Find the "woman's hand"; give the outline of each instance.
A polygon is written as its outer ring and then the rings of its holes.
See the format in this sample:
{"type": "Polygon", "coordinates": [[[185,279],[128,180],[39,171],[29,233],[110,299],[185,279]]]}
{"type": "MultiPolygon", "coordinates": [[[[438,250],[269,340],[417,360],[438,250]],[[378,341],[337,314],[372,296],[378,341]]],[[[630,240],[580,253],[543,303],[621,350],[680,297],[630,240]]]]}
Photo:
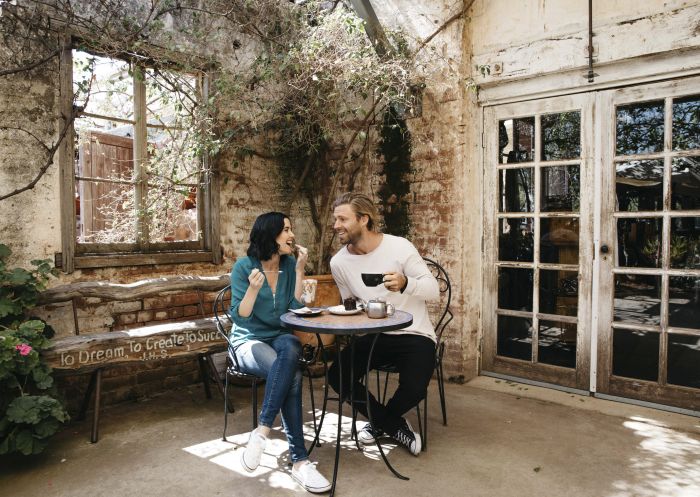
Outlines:
{"type": "Polygon", "coordinates": [[[308,260],[308,251],[304,246],[296,245],[298,251],[296,263],[296,270],[303,272],[306,264],[308,260]]]}
{"type": "Polygon", "coordinates": [[[255,267],[251,272],[248,278],[251,288],[258,292],[263,285],[265,278],[264,274],[255,267]]]}

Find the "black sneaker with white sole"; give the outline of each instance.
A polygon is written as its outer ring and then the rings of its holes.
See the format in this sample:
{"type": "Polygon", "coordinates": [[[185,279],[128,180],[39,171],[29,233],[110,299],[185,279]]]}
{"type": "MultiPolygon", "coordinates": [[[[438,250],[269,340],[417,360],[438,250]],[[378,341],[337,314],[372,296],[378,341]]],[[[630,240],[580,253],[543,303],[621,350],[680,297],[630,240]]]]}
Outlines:
{"type": "Polygon", "coordinates": [[[403,421],[403,425],[398,428],[392,438],[400,444],[406,447],[409,451],[409,452],[415,456],[419,455],[422,447],[420,434],[413,431],[409,422],[404,419],[403,421]]]}
{"type": "Polygon", "coordinates": [[[363,444],[371,444],[375,443],[376,439],[385,434],[381,429],[372,427],[371,423],[366,423],[364,427],[357,435],[358,441],[363,444]]]}

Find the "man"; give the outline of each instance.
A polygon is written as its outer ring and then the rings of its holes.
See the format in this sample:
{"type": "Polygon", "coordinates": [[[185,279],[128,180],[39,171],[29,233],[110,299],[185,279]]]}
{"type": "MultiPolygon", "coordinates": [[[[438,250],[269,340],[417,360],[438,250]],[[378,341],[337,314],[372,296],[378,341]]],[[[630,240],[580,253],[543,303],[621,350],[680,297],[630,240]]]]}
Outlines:
{"type": "MultiPolygon", "coordinates": [[[[383,298],[394,306],[413,315],[413,324],[405,329],[383,333],[378,337],[372,358],[372,367],[388,364],[395,366],[399,375],[399,386],[391,399],[383,406],[370,394],[370,407],[375,427],[367,423],[358,435],[359,441],[365,444],[374,443],[376,437],[387,434],[406,447],[416,457],[421,451],[421,437],[402,416],[425,397],[428,384],[434,370],[436,337],[427,310],[426,301],[439,299],[439,285],[413,244],[404,238],[378,232],[378,212],[372,200],[364,195],[352,192],[341,195],[334,203],[334,229],[343,246],[330,261],[331,271],[343,299],[355,297],[366,301],[373,298],[383,298]],[[361,273],[383,273],[383,285],[368,288],[361,279],[361,273]]],[[[367,418],[366,399],[366,387],[359,381],[365,372],[373,335],[366,335],[355,339],[353,378],[350,378],[350,351],[348,347],[341,352],[343,376],[343,392],[349,392],[351,381],[354,386],[354,408],[367,418]]],[[[329,381],[335,391],[339,392],[340,380],[337,365],[333,364],[329,371],[329,381]]]]}

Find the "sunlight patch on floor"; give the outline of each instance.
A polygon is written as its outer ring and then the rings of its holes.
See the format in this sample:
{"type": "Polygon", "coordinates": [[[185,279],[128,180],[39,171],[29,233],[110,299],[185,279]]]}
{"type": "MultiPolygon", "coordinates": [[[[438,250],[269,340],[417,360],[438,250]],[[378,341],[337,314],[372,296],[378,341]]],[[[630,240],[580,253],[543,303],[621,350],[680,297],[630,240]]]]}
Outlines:
{"type": "Polygon", "coordinates": [[[700,485],[700,441],[689,436],[685,433],[667,428],[663,423],[641,417],[633,417],[623,423],[626,428],[633,431],[640,438],[638,454],[629,459],[627,463],[632,471],[636,474],[634,479],[615,481],[616,491],[610,497],[655,497],[662,496],[685,497],[697,497],[697,489],[700,485]]]}
{"type": "Polygon", "coordinates": [[[243,469],[240,460],[241,455],[249,438],[250,432],[243,433],[227,436],[227,442],[219,438],[183,448],[183,450],[197,457],[207,460],[243,477],[248,478],[254,478],[272,488],[281,488],[298,491],[303,491],[291,476],[290,470],[287,466],[287,458],[285,454],[288,450],[288,445],[286,439],[280,439],[278,434],[273,429],[273,435],[269,438],[259,466],[256,470],[250,473],[243,469]]]}

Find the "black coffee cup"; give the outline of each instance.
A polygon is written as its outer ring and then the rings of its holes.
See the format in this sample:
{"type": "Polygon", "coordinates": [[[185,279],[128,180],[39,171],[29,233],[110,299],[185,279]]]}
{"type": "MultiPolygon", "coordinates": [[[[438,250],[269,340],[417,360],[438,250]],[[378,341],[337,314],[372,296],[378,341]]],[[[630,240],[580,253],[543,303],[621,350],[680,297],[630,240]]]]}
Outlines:
{"type": "Polygon", "coordinates": [[[361,276],[362,280],[366,286],[371,287],[375,287],[383,283],[384,277],[383,273],[362,273],[361,276]]]}

